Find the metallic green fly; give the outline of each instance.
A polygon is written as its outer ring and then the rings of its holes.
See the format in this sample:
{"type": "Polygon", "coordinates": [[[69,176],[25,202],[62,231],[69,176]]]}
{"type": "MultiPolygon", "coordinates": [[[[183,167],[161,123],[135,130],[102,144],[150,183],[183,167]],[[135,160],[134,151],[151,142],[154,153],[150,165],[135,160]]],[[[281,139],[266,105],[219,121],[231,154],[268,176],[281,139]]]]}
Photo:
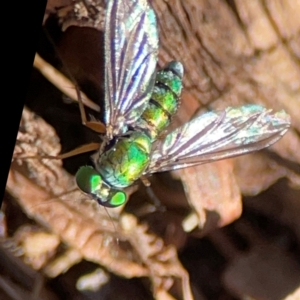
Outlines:
{"type": "Polygon", "coordinates": [[[126,194],[123,189],[131,185],[142,176],[152,173],[173,170],[218,160],[248,153],[270,146],[283,136],[290,126],[289,116],[284,112],[274,113],[258,105],[248,105],[235,108],[228,108],[224,111],[208,112],[194,119],[170,133],[162,140],[158,139],[159,134],[169,125],[172,116],[176,113],[182,88],[183,67],[180,62],[171,62],[162,70],[156,73],[156,68],[158,57],[158,32],[155,13],[146,0],[109,0],[107,5],[105,25],[105,115],[106,133],[103,144],[97,154],[92,157],[94,166],[84,166],[79,169],[76,175],[76,181],[79,188],[103,206],[114,207],[124,204],[126,200],[126,194]]]}

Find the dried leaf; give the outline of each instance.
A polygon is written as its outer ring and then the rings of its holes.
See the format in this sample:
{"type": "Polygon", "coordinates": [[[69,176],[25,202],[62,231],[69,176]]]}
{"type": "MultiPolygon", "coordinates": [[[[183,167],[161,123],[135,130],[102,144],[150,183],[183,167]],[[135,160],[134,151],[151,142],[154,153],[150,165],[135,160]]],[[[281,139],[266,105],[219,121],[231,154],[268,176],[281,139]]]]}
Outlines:
{"type": "Polygon", "coordinates": [[[183,169],[178,171],[184,184],[186,193],[190,203],[191,207],[193,207],[198,216],[198,220],[197,225],[203,235],[217,227],[222,227],[232,222],[240,216],[242,210],[241,195],[233,173],[233,169],[232,160],[225,160],[205,165],[201,165],[196,167],[183,169]]]}

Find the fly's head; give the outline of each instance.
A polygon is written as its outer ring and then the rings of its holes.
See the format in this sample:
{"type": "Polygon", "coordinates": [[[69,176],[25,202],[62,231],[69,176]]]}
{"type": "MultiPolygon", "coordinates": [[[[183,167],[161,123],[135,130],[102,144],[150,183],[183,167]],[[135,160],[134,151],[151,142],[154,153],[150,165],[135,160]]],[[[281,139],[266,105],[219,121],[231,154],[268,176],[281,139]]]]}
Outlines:
{"type": "Polygon", "coordinates": [[[126,194],[124,191],[110,187],[107,183],[104,182],[101,176],[93,167],[89,166],[82,166],[77,172],[75,176],[76,183],[80,190],[87,194],[91,196],[91,198],[97,201],[100,205],[111,208],[121,206],[126,202],[127,198],[126,194]]]}

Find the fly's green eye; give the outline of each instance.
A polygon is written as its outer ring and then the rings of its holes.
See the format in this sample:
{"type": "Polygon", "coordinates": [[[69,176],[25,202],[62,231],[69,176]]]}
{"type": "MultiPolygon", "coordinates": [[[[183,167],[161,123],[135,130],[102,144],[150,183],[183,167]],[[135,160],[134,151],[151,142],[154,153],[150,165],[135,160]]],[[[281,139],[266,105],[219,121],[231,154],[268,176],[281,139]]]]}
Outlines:
{"type": "Polygon", "coordinates": [[[90,166],[84,166],[80,168],[79,169],[75,176],[76,182],[78,186],[83,192],[88,193],[92,193],[99,189],[101,187],[102,183],[102,179],[98,172],[90,166]]]}
{"type": "Polygon", "coordinates": [[[112,207],[117,207],[124,204],[126,202],[127,196],[126,198],[126,193],[120,190],[111,190],[111,192],[108,198],[109,200],[106,202],[101,202],[100,204],[104,206],[114,208],[112,207]]]}
{"type": "Polygon", "coordinates": [[[111,188],[109,185],[104,182],[99,174],[93,167],[89,166],[82,166],[77,172],[75,176],[78,187],[84,192],[88,194],[101,205],[108,207],[116,207],[122,205],[126,202],[127,196],[126,198],[126,193],[121,190],[111,188]]]}

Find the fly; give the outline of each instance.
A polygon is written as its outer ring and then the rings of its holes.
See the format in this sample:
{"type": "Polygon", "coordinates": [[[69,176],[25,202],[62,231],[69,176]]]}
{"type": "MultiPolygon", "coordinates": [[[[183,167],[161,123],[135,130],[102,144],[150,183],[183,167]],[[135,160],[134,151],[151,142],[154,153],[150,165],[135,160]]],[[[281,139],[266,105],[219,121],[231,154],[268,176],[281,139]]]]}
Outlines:
{"type": "Polygon", "coordinates": [[[173,115],[177,112],[182,87],[183,67],[181,63],[176,61],[169,63],[162,71],[156,72],[159,42],[156,18],[154,11],[146,0],[109,0],[107,6],[105,24],[105,118],[106,132],[103,144],[97,154],[92,157],[94,166],[82,166],[75,175],[77,186],[85,193],[89,195],[100,204],[107,207],[116,207],[126,203],[126,194],[123,190],[141,177],[157,172],[168,171],[210,162],[249,153],[270,146],[281,138],[289,128],[290,122],[289,116],[283,111],[275,113],[259,105],[247,105],[239,107],[230,107],[222,111],[212,111],[197,117],[170,133],[162,140],[157,138],[167,128],[173,115]]]}

